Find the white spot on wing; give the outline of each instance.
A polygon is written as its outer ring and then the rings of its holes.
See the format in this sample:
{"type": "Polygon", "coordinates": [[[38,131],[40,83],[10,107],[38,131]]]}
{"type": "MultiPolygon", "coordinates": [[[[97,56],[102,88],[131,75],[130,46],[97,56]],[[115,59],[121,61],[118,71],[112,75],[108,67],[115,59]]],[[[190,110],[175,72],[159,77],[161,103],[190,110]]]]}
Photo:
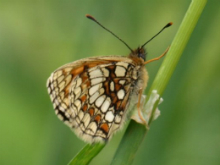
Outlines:
{"type": "Polygon", "coordinates": [[[76,80],[76,87],[79,87],[81,85],[82,81],[82,79],[78,77],[76,80]]]}
{"type": "Polygon", "coordinates": [[[68,67],[64,69],[66,73],[67,72],[70,72],[73,68],[72,67],[68,67]]]}
{"type": "Polygon", "coordinates": [[[75,106],[72,106],[70,107],[73,113],[72,114],[73,117],[75,117],[77,113],[77,110],[75,106]]]}
{"type": "Polygon", "coordinates": [[[90,74],[90,78],[101,77],[103,77],[103,75],[100,69],[96,69],[92,71],[88,74],[90,74]]]}
{"type": "Polygon", "coordinates": [[[75,78],[71,84],[72,88],[74,89],[76,86],[76,82],[77,80],[75,78]]]}
{"type": "Polygon", "coordinates": [[[65,111],[64,107],[60,106],[59,105],[59,110],[63,112],[65,111]]]}
{"type": "Polygon", "coordinates": [[[52,102],[54,98],[52,94],[50,94],[50,98],[52,102]]]}
{"type": "Polygon", "coordinates": [[[83,119],[83,120],[85,127],[87,127],[90,121],[90,115],[87,113],[86,113],[83,119]]]}
{"type": "Polygon", "coordinates": [[[104,102],[101,108],[101,111],[104,113],[107,111],[111,103],[111,101],[109,97],[107,97],[107,98],[104,102]]]}
{"type": "Polygon", "coordinates": [[[112,122],[114,119],[114,115],[112,111],[108,111],[105,116],[105,120],[109,121],[107,122],[112,122]]]}
{"type": "Polygon", "coordinates": [[[59,85],[59,90],[62,91],[65,87],[65,81],[62,81],[59,85]]]}
{"type": "Polygon", "coordinates": [[[114,83],[115,82],[111,81],[110,86],[110,90],[113,91],[114,91],[114,83]]]}
{"type": "Polygon", "coordinates": [[[65,78],[66,84],[70,84],[69,83],[72,79],[72,75],[69,75],[65,78]]]}
{"type": "Polygon", "coordinates": [[[53,81],[51,84],[51,88],[53,89],[57,87],[57,81],[53,81]]]}
{"type": "Polygon", "coordinates": [[[51,88],[49,86],[47,89],[49,94],[50,94],[51,90],[51,88]]]}
{"type": "Polygon", "coordinates": [[[97,92],[91,96],[90,99],[90,104],[91,104],[98,98],[99,94],[99,92],[97,92]]]}
{"type": "Polygon", "coordinates": [[[89,94],[92,95],[97,91],[98,91],[99,87],[100,89],[101,84],[99,84],[92,86],[89,90],[89,94]]]}
{"type": "Polygon", "coordinates": [[[78,115],[80,120],[82,120],[82,119],[84,115],[85,114],[81,111],[80,110],[78,115]]]}
{"type": "Polygon", "coordinates": [[[64,75],[63,75],[61,76],[57,79],[57,82],[59,83],[64,79],[64,75]]]}
{"type": "Polygon", "coordinates": [[[64,117],[61,115],[59,114],[57,115],[60,120],[63,121],[64,117]]]}
{"type": "Polygon", "coordinates": [[[120,89],[117,93],[117,95],[119,99],[123,99],[125,95],[125,91],[122,89],[120,89]]]}
{"type": "Polygon", "coordinates": [[[61,92],[60,94],[60,98],[63,99],[64,97],[64,92],[61,92]]]}
{"type": "Polygon", "coordinates": [[[95,78],[91,80],[91,85],[94,85],[102,82],[106,79],[105,78],[99,77],[100,78],[95,78]]]}
{"type": "Polygon", "coordinates": [[[105,77],[109,77],[109,70],[105,69],[107,68],[102,68],[103,73],[105,77]]]}
{"type": "Polygon", "coordinates": [[[75,119],[77,124],[81,123],[80,122],[79,118],[77,116],[75,119]]]}
{"type": "Polygon", "coordinates": [[[79,87],[74,90],[75,95],[75,99],[76,99],[80,96],[81,92],[81,87],[79,87]]]}
{"type": "Polygon", "coordinates": [[[56,109],[57,106],[54,102],[53,104],[53,108],[56,109]]]}
{"type": "Polygon", "coordinates": [[[67,126],[71,127],[71,123],[68,121],[64,121],[64,122],[67,126]]]}
{"type": "Polygon", "coordinates": [[[64,109],[68,109],[67,108],[66,104],[62,103],[61,105],[64,109]]]}
{"type": "Polygon", "coordinates": [[[121,119],[121,116],[117,115],[116,114],[115,121],[116,123],[120,123],[121,119]]]}
{"type": "Polygon", "coordinates": [[[81,106],[81,101],[77,100],[75,101],[75,105],[77,108],[77,110],[79,110],[81,106]]]}
{"type": "Polygon", "coordinates": [[[126,80],[121,80],[120,79],[119,84],[124,85],[125,81],[126,80]]]}
{"type": "Polygon", "coordinates": [[[60,70],[58,70],[58,71],[54,73],[54,79],[55,79],[60,76],[62,75],[62,71],[60,70]]]}
{"type": "Polygon", "coordinates": [[[65,111],[65,115],[68,119],[70,116],[70,114],[66,112],[65,111]]]}
{"type": "Polygon", "coordinates": [[[119,62],[115,65],[119,65],[120,67],[120,65],[125,67],[126,69],[128,67],[128,63],[123,62],[119,62]]]}
{"type": "Polygon", "coordinates": [[[66,113],[69,115],[72,115],[72,113],[71,109],[67,108],[69,109],[66,109],[66,113]]]}
{"type": "Polygon", "coordinates": [[[56,95],[55,91],[52,91],[52,95],[54,99],[56,96],[56,95]]]}
{"type": "Polygon", "coordinates": [[[105,99],[105,94],[104,96],[100,96],[96,101],[95,103],[97,107],[100,107],[105,99]]]}
{"type": "Polygon", "coordinates": [[[119,77],[124,77],[126,72],[125,68],[121,66],[117,66],[115,72],[116,76],[119,77]]]}
{"type": "Polygon", "coordinates": [[[87,128],[87,129],[91,129],[93,132],[94,134],[96,132],[97,128],[97,124],[95,122],[91,122],[87,128]]]}

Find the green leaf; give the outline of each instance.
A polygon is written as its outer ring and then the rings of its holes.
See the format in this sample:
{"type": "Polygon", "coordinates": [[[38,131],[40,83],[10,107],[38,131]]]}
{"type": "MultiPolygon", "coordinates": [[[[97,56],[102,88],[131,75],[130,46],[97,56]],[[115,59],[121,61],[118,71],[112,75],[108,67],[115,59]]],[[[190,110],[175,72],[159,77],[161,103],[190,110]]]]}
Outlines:
{"type": "Polygon", "coordinates": [[[68,165],[86,165],[104,148],[105,144],[106,143],[97,143],[95,144],[88,144],[73,158],[68,165]]]}

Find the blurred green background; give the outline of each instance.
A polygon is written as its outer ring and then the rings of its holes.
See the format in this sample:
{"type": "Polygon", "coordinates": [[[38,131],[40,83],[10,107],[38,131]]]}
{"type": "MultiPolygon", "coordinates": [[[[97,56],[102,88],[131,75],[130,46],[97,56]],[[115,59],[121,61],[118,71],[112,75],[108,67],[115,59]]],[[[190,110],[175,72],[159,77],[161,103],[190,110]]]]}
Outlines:
{"type": "MultiPolygon", "coordinates": [[[[167,23],[171,21],[175,24],[166,30],[159,36],[147,45],[148,59],[158,56],[170,45],[191,1],[187,0],[176,1],[172,0],[155,1],[145,0],[109,1],[93,0],[89,1],[63,0],[38,0],[34,1],[22,0],[0,1],[0,124],[0,164],[4,165],[19,164],[44,165],[67,164],[76,153],[85,145],[71,130],[56,118],[46,88],[46,81],[52,71],[64,64],[85,57],[109,55],[126,55],[130,53],[126,47],[111,35],[89,20],[85,18],[85,14],[90,14],[97,18],[100,22],[122,38],[133,48],[142,44],[155,34],[167,23]]],[[[215,165],[220,164],[220,30],[220,0],[213,0],[208,2],[175,71],[168,86],[163,95],[164,101],[160,106],[161,115],[152,125],[150,130],[138,152],[133,164],[138,165],[148,164],[153,165],[203,165],[210,164],[215,165]]],[[[109,164],[119,143],[125,129],[117,134],[91,163],[93,165],[109,164]]],[[[152,83],[154,78],[162,61],[163,60],[147,65],[150,77],[148,88],[152,83]]]]}

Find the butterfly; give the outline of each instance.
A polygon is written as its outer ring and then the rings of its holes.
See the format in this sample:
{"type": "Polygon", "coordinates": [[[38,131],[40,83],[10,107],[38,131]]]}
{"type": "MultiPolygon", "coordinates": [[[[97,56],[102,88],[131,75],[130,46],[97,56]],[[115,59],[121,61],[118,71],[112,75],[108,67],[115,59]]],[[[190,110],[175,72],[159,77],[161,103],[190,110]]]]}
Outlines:
{"type": "Polygon", "coordinates": [[[134,50],[133,50],[122,40],[113,33],[98,22],[95,18],[90,15],[85,15],[90,19],[112,34],[126,45],[132,52],[127,56],[110,56],[86,58],[64,65],[53,72],[47,80],[47,88],[57,116],[61,120],[73,130],[80,138],[89,143],[98,142],[104,142],[108,141],[116,131],[123,127],[123,124],[129,114],[128,107],[132,104],[132,100],[137,100],[139,104],[141,99],[139,99],[147,85],[148,75],[145,65],[148,63],[159,59],[166,54],[167,51],[157,58],[145,62],[146,52],[144,46],[151,40],[166,28],[172,25],[172,23],[168,23],[163,29],[142,46],[134,50]]]}

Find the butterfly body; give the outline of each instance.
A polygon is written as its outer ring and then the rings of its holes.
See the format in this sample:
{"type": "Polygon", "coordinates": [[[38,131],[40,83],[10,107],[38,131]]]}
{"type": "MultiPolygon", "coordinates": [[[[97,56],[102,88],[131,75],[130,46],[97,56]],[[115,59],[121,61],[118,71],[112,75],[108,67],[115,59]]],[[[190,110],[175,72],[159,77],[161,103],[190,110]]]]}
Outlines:
{"type": "Polygon", "coordinates": [[[47,82],[48,91],[56,113],[59,119],[60,119],[71,128],[72,128],[77,135],[85,141],[90,143],[94,142],[107,141],[111,138],[114,133],[122,127],[128,113],[128,107],[132,104],[132,100],[138,100],[139,90],[144,90],[147,84],[148,79],[148,75],[144,65],[145,59],[145,50],[142,48],[138,48],[130,53],[130,55],[126,57],[122,56],[110,56],[87,58],[67,64],[59,68],[52,73],[47,82]]]}

